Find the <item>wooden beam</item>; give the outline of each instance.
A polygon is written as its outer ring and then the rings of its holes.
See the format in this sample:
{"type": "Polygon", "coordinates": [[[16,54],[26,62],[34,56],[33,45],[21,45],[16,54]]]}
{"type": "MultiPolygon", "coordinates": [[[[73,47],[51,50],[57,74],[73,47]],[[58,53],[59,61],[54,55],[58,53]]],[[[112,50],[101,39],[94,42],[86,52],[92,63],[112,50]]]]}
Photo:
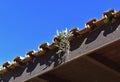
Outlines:
{"type": "MultiPolygon", "coordinates": [[[[120,66],[119,62],[115,62],[113,59],[109,59],[109,55],[108,57],[104,56],[105,54],[104,55],[100,54],[97,54],[97,52],[95,53],[93,53],[88,56],[95,60],[109,67],[110,68],[115,70],[116,71],[120,72],[120,66]]],[[[115,55],[114,53],[113,55],[115,55]]],[[[109,52],[109,51],[108,50],[108,52],[109,52]]],[[[107,54],[107,53],[106,52],[106,54],[107,54]]],[[[110,54],[110,56],[111,56],[111,55],[110,54]]],[[[119,59],[120,61],[120,58],[119,59]]]]}
{"type": "Polygon", "coordinates": [[[102,63],[101,62],[97,61],[94,59],[88,56],[84,56],[85,58],[86,59],[91,62],[98,66],[107,70],[111,72],[117,76],[120,76],[120,73],[117,71],[109,67],[110,66],[105,65],[102,63]]]}
{"type": "Polygon", "coordinates": [[[45,74],[41,76],[39,76],[39,77],[48,81],[49,82],[70,82],[67,80],[57,76],[50,73],[46,73],[48,74],[45,74]]]}
{"type": "Polygon", "coordinates": [[[45,80],[38,77],[35,77],[27,81],[24,82],[49,82],[45,80]]]}

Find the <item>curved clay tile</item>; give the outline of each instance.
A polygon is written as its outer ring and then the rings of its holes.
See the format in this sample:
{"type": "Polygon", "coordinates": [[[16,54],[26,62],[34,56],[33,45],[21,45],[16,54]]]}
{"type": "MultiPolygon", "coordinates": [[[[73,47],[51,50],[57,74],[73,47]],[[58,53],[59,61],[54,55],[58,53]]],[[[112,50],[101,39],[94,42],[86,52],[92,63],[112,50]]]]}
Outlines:
{"type": "Polygon", "coordinates": [[[33,59],[33,58],[28,55],[22,60],[22,63],[26,63],[33,59]]]}
{"type": "Polygon", "coordinates": [[[33,50],[29,51],[25,54],[28,55],[31,57],[35,57],[35,51],[33,50]]]}
{"type": "Polygon", "coordinates": [[[14,69],[21,66],[20,64],[16,62],[12,62],[9,67],[9,69],[14,69]]]}
{"type": "Polygon", "coordinates": [[[114,9],[112,9],[108,11],[103,13],[103,17],[107,17],[106,16],[108,17],[113,16],[114,12],[114,9]]]}
{"type": "Polygon", "coordinates": [[[80,30],[76,27],[74,27],[74,28],[69,31],[73,33],[80,30]]]}
{"type": "Polygon", "coordinates": [[[80,35],[83,35],[89,32],[90,32],[90,30],[89,26],[83,29],[78,32],[80,35]]]}
{"type": "Polygon", "coordinates": [[[46,51],[45,50],[41,50],[39,51],[34,55],[37,57],[38,57],[46,53],[46,51]]]}
{"type": "Polygon", "coordinates": [[[39,48],[42,48],[44,50],[49,50],[49,46],[48,43],[44,43],[40,45],[39,48]]]}
{"type": "Polygon", "coordinates": [[[97,20],[98,19],[93,19],[89,21],[86,23],[86,28],[89,32],[89,30],[92,31],[96,29],[97,28],[95,24],[97,20]]]}
{"type": "Polygon", "coordinates": [[[97,28],[103,26],[104,24],[104,22],[105,18],[101,18],[103,19],[97,21],[94,23],[97,28]]]}
{"type": "Polygon", "coordinates": [[[59,38],[58,37],[54,37],[53,40],[56,45],[59,41],[59,38]]]}
{"type": "Polygon", "coordinates": [[[79,35],[78,31],[80,30],[76,27],[74,28],[69,32],[73,32],[72,33],[74,36],[79,35]]]}
{"type": "Polygon", "coordinates": [[[10,66],[10,67],[8,68],[13,69],[22,65],[22,58],[19,56],[17,56],[17,57],[13,59],[13,61],[10,66]]]}
{"type": "Polygon", "coordinates": [[[93,18],[95,19],[92,19],[87,22],[86,21],[86,25],[90,25],[97,21],[97,19],[93,18]]]}
{"type": "Polygon", "coordinates": [[[5,62],[2,66],[6,68],[7,68],[11,65],[10,64],[9,62],[5,62]]]}
{"type": "Polygon", "coordinates": [[[20,56],[17,56],[17,57],[13,59],[13,61],[18,63],[21,64],[22,62],[22,60],[20,56]]]}
{"type": "Polygon", "coordinates": [[[49,49],[51,50],[57,48],[57,47],[55,43],[51,43],[53,44],[49,45],[49,49]]]}

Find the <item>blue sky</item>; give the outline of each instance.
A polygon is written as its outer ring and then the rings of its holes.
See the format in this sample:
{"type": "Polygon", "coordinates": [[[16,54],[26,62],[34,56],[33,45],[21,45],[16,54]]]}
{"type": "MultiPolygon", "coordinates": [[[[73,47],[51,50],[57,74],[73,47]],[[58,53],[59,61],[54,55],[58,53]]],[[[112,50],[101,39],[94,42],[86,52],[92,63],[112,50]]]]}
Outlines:
{"type": "Polygon", "coordinates": [[[48,42],[51,43],[52,41],[52,39],[56,33],[57,28],[60,32],[63,28],[63,30],[66,28],[71,29],[74,27],[78,27],[81,29],[82,29],[87,21],[93,18],[97,18],[100,19],[103,12],[109,9],[113,8],[117,10],[120,10],[120,4],[119,0],[73,0],[0,0],[0,65],[6,61],[10,61],[17,56],[25,56],[26,52],[33,49],[36,50],[38,50],[38,45],[39,45],[44,42],[48,42]]]}

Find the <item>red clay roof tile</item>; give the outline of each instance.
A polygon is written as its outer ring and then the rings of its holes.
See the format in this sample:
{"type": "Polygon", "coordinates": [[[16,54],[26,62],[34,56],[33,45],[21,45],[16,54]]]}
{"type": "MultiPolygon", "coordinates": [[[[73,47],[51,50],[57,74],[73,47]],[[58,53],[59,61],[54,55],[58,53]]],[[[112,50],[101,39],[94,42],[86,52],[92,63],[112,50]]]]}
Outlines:
{"type": "MultiPolygon", "coordinates": [[[[19,57],[19,56],[14,59],[13,62],[14,63],[5,62],[2,66],[1,71],[0,69],[0,74],[2,74],[9,71],[8,69],[10,68],[11,69],[16,69],[14,68],[21,66],[19,65],[23,65],[19,63],[26,63],[33,59],[33,57],[38,57],[46,53],[47,50],[52,50],[58,47],[55,46],[55,44],[57,39],[58,38],[54,37],[54,42],[50,45],[47,44],[49,43],[44,43],[39,46],[39,51],[35,52],[34,50],[29,51],[26,55],[26,57],[22,59],[22,58],[19,57]]],[[[90,32],[92,27],[95,26],[94,28],[98,28],[104,25],[105,24],[104,21],[106,19],[106,15],[108,18],[109,16],[112,17],[117,18],[115,19],[120,18],[120,11],[116,12],[112,9],[113,10],[106,11],[108,12],[103,13],[103,18],[99,20],[93,19],[89,21],[86,23],[86,27],[84,29],[80,30],[78,28],[74,28],[70,31],[75,35],[73,36],[79,35],[83,35],[90,32]]]]}

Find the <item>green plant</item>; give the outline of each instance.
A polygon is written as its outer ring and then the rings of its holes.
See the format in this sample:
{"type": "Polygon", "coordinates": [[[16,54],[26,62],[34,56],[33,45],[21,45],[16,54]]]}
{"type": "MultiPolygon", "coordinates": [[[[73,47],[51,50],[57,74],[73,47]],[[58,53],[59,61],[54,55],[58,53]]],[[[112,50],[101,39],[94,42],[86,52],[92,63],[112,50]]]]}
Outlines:
{"type": "Polygon", "coordinates": [[[110,20],[108,16],[104,21],[105,24],[109,22],[110,20]]]}
{"type": "Polygon", "coordinates": [[[67,30],[65,30],[61,32],[58,32],[57,30],[57,37],[56,35],[57,41],[56,47],[57,46],[58,47],[58,51],[55,53],[60,55],[62,52],[68,53],[66,54],[69,54],[70,46],[69,37],[73,36],[72,32],[71,32],[66,29],[67,30]]]}
{"type": "Polygon", "coordinates": [[[106,17],[106,19],[104,21],[105,25],[106,24],[110,22],[111,23],[115,23],[116,19],[114,18],[115,16],[114,17],[110,18],[112,17],[106,17]]]}

